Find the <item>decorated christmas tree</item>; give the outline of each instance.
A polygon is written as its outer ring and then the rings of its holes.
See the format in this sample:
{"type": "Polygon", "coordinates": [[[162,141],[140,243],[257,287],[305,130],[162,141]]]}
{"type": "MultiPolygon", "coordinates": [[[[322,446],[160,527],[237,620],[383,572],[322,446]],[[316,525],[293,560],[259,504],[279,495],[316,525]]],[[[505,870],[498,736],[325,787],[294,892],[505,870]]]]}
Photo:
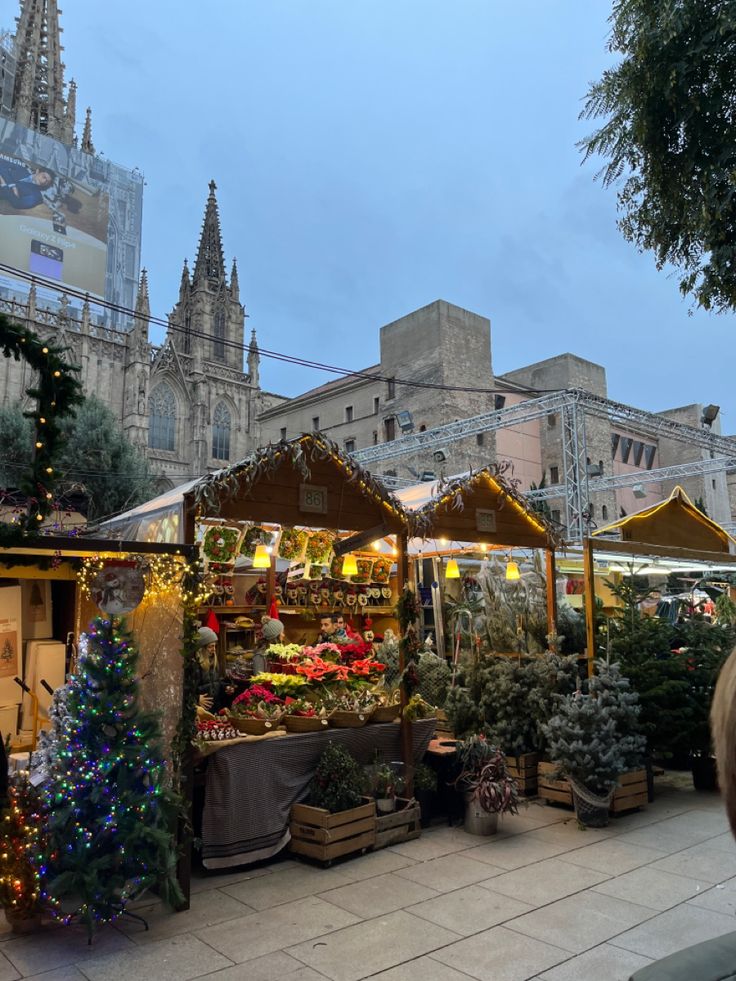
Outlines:
{"type": "Polygon", "coordinates": [[[0,823],[0,905],[6,910],[10,924],[17,925],[40,915],[42,908],[40,875],[38,870],[40,857],[43,851],[42,842],[43,833],[42,802],[39,794],[30,783],[26,770],[14,774],[8,785],[4,811],[0,823]]]}
{"type": "Polygon", "coordinates": [[[55,915],[66,923],[76,918],[85,923],[91,935],[99,923],[112,921],[124,911],[127,903],[149,887],[157,884],[164,899],[175,904],[182,899],[175,877],[176,854],[172,837],[177,815],[176,798],[165,784],[165,769],[158,745],[160,734],[157,717],[138,708],[137,651],[120,621],[97,618],[89,630],[87,649],[80,657],[78,673],[73,677],[57,714],[55,734],[48,748],[44,793],[48,814],[48,837],[45,867],[41,869],[46,897],[55,915]]]}

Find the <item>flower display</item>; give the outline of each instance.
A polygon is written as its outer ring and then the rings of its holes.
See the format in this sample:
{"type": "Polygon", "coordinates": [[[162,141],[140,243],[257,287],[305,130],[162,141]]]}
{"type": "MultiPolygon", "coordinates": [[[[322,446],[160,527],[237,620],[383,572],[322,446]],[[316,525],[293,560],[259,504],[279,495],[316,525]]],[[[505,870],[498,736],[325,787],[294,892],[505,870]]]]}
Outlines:
{"type": "Polygon", "coordinates": [[[302,698],[295,698],[287,697],[284,704],[286,715],[310,718],[322,717],[326,714],[324,709],[302,698]]]}
{"type": "Polygon", "coordinates": [[[234,702],[229,714],[230,717],[260,719],[270,721],[278,721],[283,713],[283,704],[281,699],[272,699],[270,700],[254,700],[234,702]]]}
{"type": "Polygon", "coordinates": [[[237,706],[251,703],[264,702],[268,704],[282,704],[283,700],[276,695],[272,690],[262,685],[254,684],[234,699],[232,704],[234,709],[237,706]]]}
{"type": "Polygon", "coordinates": [[[269,645],[268,652],[269,656],[282,661],[290,662],[298,660],[302,657],[302,648],[299,644],[289,643],[285,644],[277,643],[269,645]]]}
{"type": "Polygon", "coordinates": [[[293,693],[304,687],[307,683],[307,679],[297,674],[291,675],[273,672],[263,672],[253,677],[253,684],[270,687],[275,693],[284,695],[289,693],[293,693]]]}

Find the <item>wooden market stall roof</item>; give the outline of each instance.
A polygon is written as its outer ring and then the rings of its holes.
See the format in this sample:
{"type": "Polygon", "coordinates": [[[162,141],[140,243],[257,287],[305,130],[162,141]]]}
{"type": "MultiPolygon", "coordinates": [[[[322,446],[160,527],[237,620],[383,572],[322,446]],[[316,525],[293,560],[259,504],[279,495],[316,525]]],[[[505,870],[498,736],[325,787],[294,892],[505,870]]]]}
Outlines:
{"type": "MultiPolygon", "coordinates": [[[[530,509],[520,496],[493,465],[438,485],[435,496],[419,505],[409,515],[413,534],[418,537],[444,537],[452,541],[480,543],[492,546],[511,547],[556,548],[561,542],[561,538],[544,516],[530,509]]],[[[411,487],[398,493],[399,500],[410,505],[419,499],[411,487]]]]}
{"type": "Polygon", "coordinates": [[[684,549],[712,554],[729,554],[736,541],[722,527],[699,510],[680,486],[676,486],[668,498],[594,532],[592,537],[599,538],[618,532],[621,542],[684,549]]]}
{"type": "Polygon", "coordinates": [[[219,517],[230,520],[248,520],[294,526],[311,526],[336,530],[365,531],[376,528],[376,535],[406,532],[409,521],[402,505],[377,479],[340,451],[337,445],[320,433],[310,433],[260,449],[243,461],[188,483],[104,523],[100,530],[113,537],[119,530],[133,528],[153,516],[179,510],[181,518],[177,532],[178,540],[190,543],[194,540],[195,517],[219,517]]]}

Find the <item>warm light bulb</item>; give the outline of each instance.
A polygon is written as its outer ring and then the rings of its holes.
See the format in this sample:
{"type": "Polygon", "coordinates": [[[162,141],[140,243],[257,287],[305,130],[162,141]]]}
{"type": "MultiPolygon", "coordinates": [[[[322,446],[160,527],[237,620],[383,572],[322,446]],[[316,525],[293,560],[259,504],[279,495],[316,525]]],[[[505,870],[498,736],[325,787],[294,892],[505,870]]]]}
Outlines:
{"type": "Polygon", "coordinates": [[[357,575],[358,571],[356,559],[354,554],[349,553],[344,556],[342,566],[342,575],[346,577],[357,575]]]}
{"type": "Polygon", "coordinates": [[[514,560],[509,560],[506,565],[505,578],[509,581],[520,581],[521,575],[518,564],[514,560]]]}
{"type": "Polygon", "coordinates": [[[457,562],[453,557],[447,561],[445,575],[445,579],[460,579],[460,574],[459,567],[457,562]]]}
{"type": "Polygon", "coordinates": [[[377,551],[380,551],[381,547],[381,543],[380,540],[379,540],[372,542],[372,548],[377,551]]]}
{"type": "Polygon", "coordinates": [[[37,449],[39,449],[43,447],[43,443],[39,441],[37,441],[35,445],[37,449]]]}
{"type": "Polygon", "coordinates": [[[252,564],[253,568],[258,568],[262,569],[269,568],[271,564],[271,558],[265,545],[260,544],[256,546],[252,564]]]}
{"type": "Polygon", "coordinates": [[[44,354],[48,354],[49,350],[47,347],[43,347],[42,350],[42,351],[44,354]]]}
{"type": "Polygon", "coordinates": [[[487,544],[483,543],[481,543],[480,546],[482,552],[485,553],[487,552],[487,544]]]}

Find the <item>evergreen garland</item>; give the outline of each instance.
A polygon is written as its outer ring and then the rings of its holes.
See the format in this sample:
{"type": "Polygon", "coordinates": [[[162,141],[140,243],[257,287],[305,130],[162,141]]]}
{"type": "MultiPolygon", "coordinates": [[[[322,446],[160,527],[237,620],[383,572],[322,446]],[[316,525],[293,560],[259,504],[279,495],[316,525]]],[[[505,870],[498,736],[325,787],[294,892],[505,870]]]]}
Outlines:
{"type": "Polygon", "coordinates": [[[80,368],[68,365],[63,357],[63,350],[51,341],[43,341],[31,330],[0,312],[0,346],[5,357],[12,357],[17,361],[23,358],[38,376],[38,386],[27,388],[26,393],[36,404],[34,410],[25,414],[34,424],[34,450],[32,463],[20,482],[20,488],[27,500],[27,510],[14,525],[0,525],[0,545],[19,545],[25,537],[37,535],[39,527],[51,511],[56,481],[56,468],[63,435],[60,421],[74,412],[84,399],[80,382],[77,377],[80,368]]]}

